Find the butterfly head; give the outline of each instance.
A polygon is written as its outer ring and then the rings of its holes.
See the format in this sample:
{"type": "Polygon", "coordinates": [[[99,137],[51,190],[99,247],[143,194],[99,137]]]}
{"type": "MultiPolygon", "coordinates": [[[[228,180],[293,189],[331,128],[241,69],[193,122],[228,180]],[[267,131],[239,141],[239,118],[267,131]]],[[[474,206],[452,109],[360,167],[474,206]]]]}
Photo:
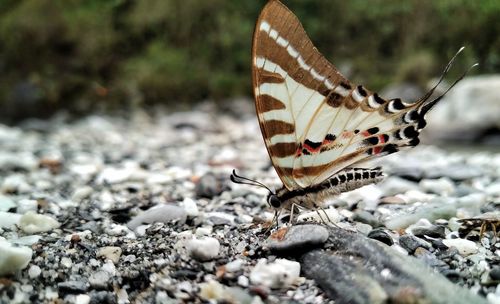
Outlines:
{"type": "Polygon", "coordinates": [[[237,175],[235,170],[234,169],[230,177],[231,181],[235,183],[241,184],[245,184],[260,187],[265,189],[269,191],[269,193],[267,197],[267,203],[272,207],[275,209],[280,209],[282,204],[282,203],[277,194],[268,187],[262,183],[248,178],[237,175]]]}
{"type": "Polygon", "coordinates": [[[270,192],[269,193],[267,197],[267,203],[272,207],[275,209],[281,209],[282,203],[281,199],[278,197],[276,193],[270,192]]]}

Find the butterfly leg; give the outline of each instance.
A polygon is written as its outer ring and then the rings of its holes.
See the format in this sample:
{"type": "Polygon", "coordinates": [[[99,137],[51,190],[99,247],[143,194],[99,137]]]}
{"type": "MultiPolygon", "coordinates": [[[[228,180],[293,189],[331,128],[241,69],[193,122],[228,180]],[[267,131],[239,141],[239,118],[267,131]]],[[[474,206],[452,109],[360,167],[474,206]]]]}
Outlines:
{"type": "Polygon", "coordinates": [[[267,234],[272,228],[280,226],[279,225],[279,215],[278,211],[275,211],[273,218],[271,221],[271,223],[267,229],[265,230],[264,234],[267,234]],[[273,225],[273,221],[274,223],[276,220],[276,226],[273,225]]]}

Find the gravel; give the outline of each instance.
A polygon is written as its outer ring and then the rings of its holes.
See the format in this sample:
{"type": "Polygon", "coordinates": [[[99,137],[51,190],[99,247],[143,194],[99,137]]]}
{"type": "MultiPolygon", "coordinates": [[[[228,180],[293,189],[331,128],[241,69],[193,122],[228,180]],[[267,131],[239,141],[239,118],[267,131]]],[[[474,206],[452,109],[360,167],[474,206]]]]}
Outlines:
{"type": "MultiPolygon", "coordinates": [[[[92,116],[69,122],[61,116],[49,120],[43,130],[32,130],[27,124],[14,127],[0,126],[0,303],[59,302],[84,303],[166,303],[216,301],[240,303],[341,303],[344,299],[333,282],[349,282],[349,273],[359,272],[361,281],[374,283],[345,285],[353,299],[369,299],[364,294],[397,302],[412,288],[442,286],[478,303],[500,301],[498,258],[500,245],[491,227],[499,221],[500,175],[500,154],[485,152],[447,152],[432,146],[423,146],[379,160],[388,177],[378,185],[373,185],[326,200],[324,208],[331,222],[323,223],[316,212],[303,212],[293,227],[272,227],[274,212],[265,202],[266,190],[246,185],[231,184],[228,177],[232,170],[272,187],[280,186],[279,179],[272,168],[250,103],[235,100],[239,113],[220,113],[207,103],[183,114],[158,111],[154,116],[139,112],[127,117],[92,116]],[[348,242],[337,237],[342,235],[354,241],[348,242]]],[[[435,294],[430,292],[420,295],[432,303],[435,294]]],[[[456,297],[452,291],[440,295],[450,300],[456,297]]]]}

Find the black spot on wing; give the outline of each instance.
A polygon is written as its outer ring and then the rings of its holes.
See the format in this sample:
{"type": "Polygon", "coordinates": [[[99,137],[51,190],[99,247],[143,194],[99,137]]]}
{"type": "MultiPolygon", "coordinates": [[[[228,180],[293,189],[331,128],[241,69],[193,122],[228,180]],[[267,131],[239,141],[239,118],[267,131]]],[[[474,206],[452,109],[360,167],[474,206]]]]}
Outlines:
{"type": "Polygon", "coordinates": [[[332,134],[328,134],[325,136],[325,140],[332,141],[334,141],[336,138],[336,136],[332,134]]]}
{"type": "Polygon", "coordinates": [[[384,153],[390,154],[398,151],[398,149],[396,145],[394,144],[388,144],[384,146],[381,152],[383,153],[386,152],[384,153]]]}
{"type": "Polygon", "coordinates": [[[414,138],[418,136],[419,134],[415,129],[413,126],[408,126],[410,127],[406,127],[403,132],[404,132],[404,136],[407,138],[414,138]]]}
{"type": "Polygon", "coordinates": [[[348,83],[342,82],[341,81],[340,86],[341,86],[345,89],[347,90],[351,90],[352,87],[348,83]]]}
{"type": "Polygon", "coordinates": [[[367,97],[367,93],[365,89],[364,89],[360,84],[357,88],[358,93],[363,97],[367,97]]]}
{"type": "Polygon", "coordinates": [[[366,131],[372,135],[375,134],[379,132],[379,128],[377,127],[373,127],[369,129],[366,131]]]}
{"type": "Polygon", "coordinates": [[[369,137],[365,139],[365,143],[366,142],[370,145],[374,145],[378,144],[379,140],[377,136],[372,136],[374,137],[369,137]]]}
{"type": "Polygon", "coordinates": [[[314,149],[315,149],[321,146],[322,143],[320,142],[313,142],[307,139],[304,141],[304,145],[305,144],[314,149]]]}
{"type": "Polygon", "coordinates": [[[408,144],[408,145],[413,146],[415,146],[419,144],[420,142],[419,138],[417,137],[413,138],[408,144]]]}
{"type": "Polygon", "coordinates": [[[391,102],[393,109],[397,110],[401,110],[405,108],[405,107],[401,99],[398,98],[391,101],[391,102]]]}
{"type": "Polygon", "coordinates": [[[380,104],[380,105],[385,103],[385,100],[380,97],[376,92],[373,96],[376,103],[380,104]]]}

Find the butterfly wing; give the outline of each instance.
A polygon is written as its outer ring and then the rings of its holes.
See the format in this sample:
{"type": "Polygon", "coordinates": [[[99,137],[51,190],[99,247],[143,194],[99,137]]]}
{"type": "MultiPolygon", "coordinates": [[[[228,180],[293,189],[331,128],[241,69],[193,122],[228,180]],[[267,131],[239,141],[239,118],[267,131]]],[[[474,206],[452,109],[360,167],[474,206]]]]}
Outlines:
{"type": "Polygon", "coordinates": [[[343,76],[338,71],[314,46],[296,16],[277,0],[270,0],[264,8],[257,22],[253,40],[253,84],[256,108],[263,137],[273,165],[286,188],[290,190],[309,186],[320,183],[340,170],[371,158],[396,152],[401,148],[418,144],[418,132],[425,124],[422,113],[426,101],[422,100],[409,104],[398,99],[385,100],[361,86],[355,86],[343,76]]]}

